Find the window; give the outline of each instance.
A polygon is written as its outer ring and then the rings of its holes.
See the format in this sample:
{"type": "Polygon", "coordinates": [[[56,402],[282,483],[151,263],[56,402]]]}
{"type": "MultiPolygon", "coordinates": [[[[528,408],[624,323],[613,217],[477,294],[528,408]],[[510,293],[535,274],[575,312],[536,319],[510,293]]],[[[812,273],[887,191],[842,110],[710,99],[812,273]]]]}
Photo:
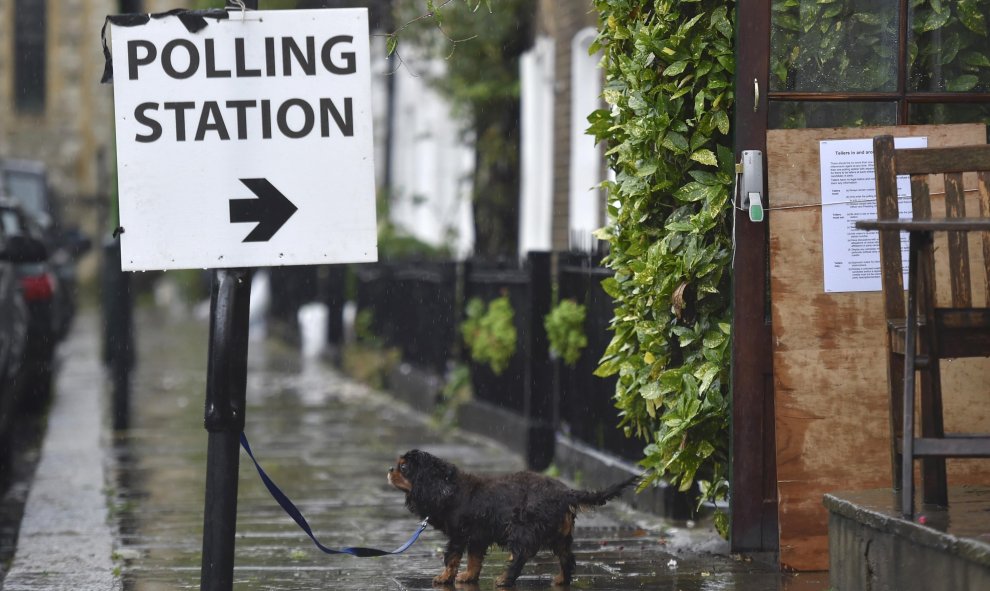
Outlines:
{"type": "Polygon", "coordinates": [[[18,111],[24,113],[40,113],[44,111],[46,98],[46,54],[47,2],[43,0],[16,0],[14,8],[14,88],[15,106],[18,111]]]}
{"type": "Polygon", "coordinates": [[[519,249],[520,257],[531,251],[549,250],[552,246],[553,179],[554,40],[545,36],[538,36],[532,49],[520,56],[521,101],[521,183],[519,249]]]}
{"type": "Polygon", "coordinates": [[[603,163],[594,139],[585,132],[588,127],[588,115],[600,107],[600,97],[602,90],[601,73],[598,66],[601,54],[589,54],[589,48],[598,34],[594,28],[586,28],[577,33],[571,42],[571,111],[570,134],[569,209],[569,235],[570,247],[575,250],[592,251],[592,233],[602,225],[603,206],[598,185],[602,181],[603,163]]]}
{"type": "Polygon", "coordinates": [[[770,36],[770,128],[785,128],[967,122],[990,122],[990,66],[987,16],[990,0],[972,0],[968,2],[918,2],[879,0],[831,0],[827,2],[772,0],[770,36]]]}

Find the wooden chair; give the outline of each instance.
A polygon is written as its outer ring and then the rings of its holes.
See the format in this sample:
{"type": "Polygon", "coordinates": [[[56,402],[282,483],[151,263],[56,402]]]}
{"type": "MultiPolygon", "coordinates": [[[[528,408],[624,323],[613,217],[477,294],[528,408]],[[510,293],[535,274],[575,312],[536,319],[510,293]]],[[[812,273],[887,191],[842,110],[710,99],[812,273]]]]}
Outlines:
{"type": "MultiPolygon", "coordinates": [[[[881,273],[887,331],[888,382],[889,386],[892,474],[895,489],[901,489],[902,513],[910,518],[914,509],[914,459],[921,458],[923,503],[948,506],[945,457],[990,457],[990,424],[986,434],[945,434],[943,422],[943,403],[940,359],[990,356],[990,145],[945,148],[895,149],[892,135],[874,137],[878,221],[857,223],[858,227],[880,230],[881,273]],[[910,174],[913,219],[899,220],[896,176],[910,174]],[[944,175],[945,218],[932,218],[929,175],[944,175]],[[967,215],[962,174],[975,172],[980,200],[980,212],[967,215]],[[974,261],[983,267],[982,306],[974,306],[971,285],[971,265],[974,261]],[[901,232],[909,232],[909,284],[905,303],[900,238],[901,232]],[[950,282],[951,302],[938,302],[936,296],[936,266],[948,266],[937,276],[950,282]],[[982,256],[970,258],[968,232],[982,233],[982,256]],[[920,437],[915,434],[915,407],[916,375],[920,382],[920,437]],[[947,249],[937,255],[933,235],[937,232],[947,233],[947,249]]],[[[990,393],[990,384],[981,386],[990,393]]]]}

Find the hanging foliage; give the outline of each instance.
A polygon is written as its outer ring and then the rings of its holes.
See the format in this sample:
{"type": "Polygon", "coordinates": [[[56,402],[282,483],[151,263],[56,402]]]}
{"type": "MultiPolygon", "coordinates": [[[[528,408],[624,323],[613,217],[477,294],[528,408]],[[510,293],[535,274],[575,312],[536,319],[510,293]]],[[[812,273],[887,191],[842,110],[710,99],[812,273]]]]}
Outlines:
{"type": "MultiPolygon", "coordinates": [[[[615,180],[606,182],[610,223],[597,234],[611,245],[605,264],[616,272],[602,284],[615,303],[612,338],[596,373],[601,376],[618,375],[615,398],[626,434],[646,441],[643,463],[651,480],[667,478],[686,491],[698,480],[703,499],[724,498],[727,491],[729,412],[728,394],[730,327],[731,200],[734,163],[729,134],[733,96],[733,4],[724,0],[678,1],[595,0],[601,27],[592,51],[602,50],[605,78],[604,97],[608,107],[592,114],[590,132],[606,147],[609,166],[615,171],[615,180]]],[[[718,515],[717,524],[724,526],[724,515],[718,515]]]]}
{"type": "Polygon", "coordinates": [[[546,331],[551,353],[562,360],[564,364],[573,367],[577,362],[583,349],[587,346],[588,341],[584,331],[584,327],[586,316],[586,307],[572,299],[563,299],[544,317],[544,327],[546,331]]]}
{"type": "Polygon", "coordinates": [[[473,298],[468,301],[465,310],[466,317],[460,326],[460,331],[472,359],[479,364],[487,365],[496,375],[501,375],[507,368],[516,350],[517,332],[514,323],[514,310],[508,296],[504,295],[486,303],[479,298],[473,298]]]}

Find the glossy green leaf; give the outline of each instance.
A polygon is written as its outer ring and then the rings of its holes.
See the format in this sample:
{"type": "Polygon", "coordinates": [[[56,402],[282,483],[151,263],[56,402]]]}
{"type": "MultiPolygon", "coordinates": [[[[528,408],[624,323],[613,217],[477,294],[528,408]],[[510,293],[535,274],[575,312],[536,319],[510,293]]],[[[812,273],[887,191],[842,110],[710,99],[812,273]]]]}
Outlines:
{"type": "Polygon", "coordinates": [[[958,0],[957,5],[957,13],[960,21],[966,28],[975,33],[984,37],[989,36],[987,22],[988,11],[990,11],[990,4],[985,0],[958,0]]]}
{"type": "Polygon", "coordinates": [[[972,90],[980,80],[976,75],[963,75],[946,82],[946,89],[951,92],[966,92],[972,90]]]}
{"type": "Polygon", "coordinates": [[[714,152],[708,149],[702,149],[694,152],[690,157],[693,160],[702,164],[713,166],[717,166],[718,163],[714,152]]]}

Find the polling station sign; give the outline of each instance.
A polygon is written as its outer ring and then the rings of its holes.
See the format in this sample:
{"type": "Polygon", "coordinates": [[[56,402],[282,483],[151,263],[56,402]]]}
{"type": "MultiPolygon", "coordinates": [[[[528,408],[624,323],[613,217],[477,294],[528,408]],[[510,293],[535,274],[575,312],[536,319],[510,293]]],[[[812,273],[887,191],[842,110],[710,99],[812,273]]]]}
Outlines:
{"type": "Polygon", "coordinates": [[[230,11],[226,18],[207,18],[203,27],[192,27],[178,15],[160,16],[139,24],[114,24],[110,27],[113,74],[122,258],[123,270],[248,267],[373,261],[377,259],[369,35],[367,9],[268,11],[230,11]]]}

